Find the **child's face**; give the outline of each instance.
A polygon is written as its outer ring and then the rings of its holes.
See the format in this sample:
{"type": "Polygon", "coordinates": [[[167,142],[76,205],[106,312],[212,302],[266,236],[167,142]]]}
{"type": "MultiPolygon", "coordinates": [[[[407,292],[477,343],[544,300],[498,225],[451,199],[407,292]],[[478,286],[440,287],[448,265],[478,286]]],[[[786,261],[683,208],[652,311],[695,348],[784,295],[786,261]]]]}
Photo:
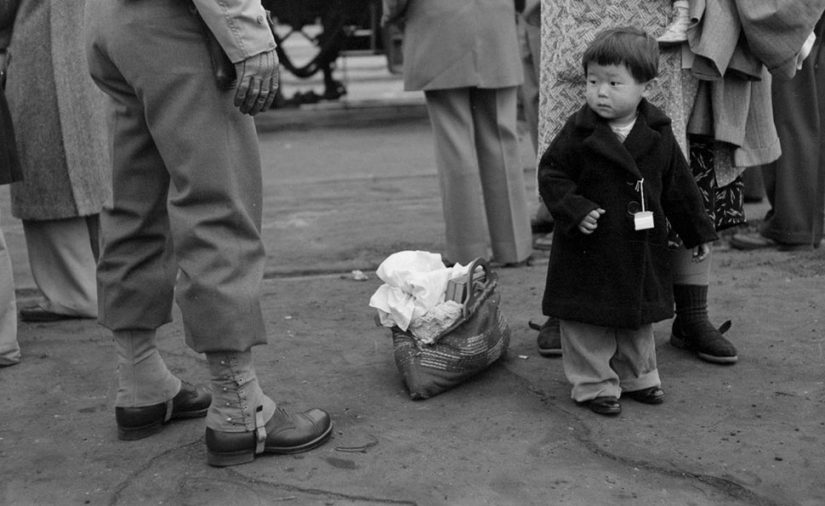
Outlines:
{"type": "Polygon", "coordinates": [[[637,108],[641,100],[648,95],[652,82],[638,83],[630,73],[625,65],[599,65],[595,63],[589,63],[587,67],[586,86],[586,101],[589,107],[600,116],[606,119],[611,126],[623,126],[629,124],[635,117],[637,108]]]}

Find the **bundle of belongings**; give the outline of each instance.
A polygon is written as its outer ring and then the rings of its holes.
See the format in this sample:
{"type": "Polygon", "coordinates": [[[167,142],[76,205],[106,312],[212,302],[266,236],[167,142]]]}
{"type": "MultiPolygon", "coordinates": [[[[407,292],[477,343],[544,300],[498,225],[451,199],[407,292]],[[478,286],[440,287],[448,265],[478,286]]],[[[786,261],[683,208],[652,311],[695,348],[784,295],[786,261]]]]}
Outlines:
{"type": "Polygon", "coordinates": [[[477,259],[469,265],[445,266],[440,255],[421,251],[402,251],[389,256],[378,268],[377,275],[384,283],[370,299],[370,306],[376,309],[378,324],[391,329],[395,359],[412,399],[426,399],[453,387],[486,368],[504,354],[509,345],[510,331],[506,320],[500,310],[500,296],[496,293],[497,277],[484,259],[477,259]]]}

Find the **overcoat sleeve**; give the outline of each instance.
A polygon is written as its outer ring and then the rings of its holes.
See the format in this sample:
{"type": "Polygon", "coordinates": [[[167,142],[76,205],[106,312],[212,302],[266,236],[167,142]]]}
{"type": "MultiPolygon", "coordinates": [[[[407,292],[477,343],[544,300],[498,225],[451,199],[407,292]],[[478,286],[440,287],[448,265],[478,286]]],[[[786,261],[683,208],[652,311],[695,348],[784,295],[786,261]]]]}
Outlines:
{"type": "Polygon", "coordinates": [[[276,45],[268,24],[267,15],[259,0],[223,0],[219,2],[212,0],[194,0],[196,8],[232,62],[237,63],[253,56],[275,49],[276,45]]]}
{"type": "Polygon", "coordinates": [[[796,58],[804,43],[825,10],[825,0],[777,0],[771,1],[735,0],[741,23],[750,51],[762,62],[774,76],[787,79],[793,77],[796,71],[796,58]]]}

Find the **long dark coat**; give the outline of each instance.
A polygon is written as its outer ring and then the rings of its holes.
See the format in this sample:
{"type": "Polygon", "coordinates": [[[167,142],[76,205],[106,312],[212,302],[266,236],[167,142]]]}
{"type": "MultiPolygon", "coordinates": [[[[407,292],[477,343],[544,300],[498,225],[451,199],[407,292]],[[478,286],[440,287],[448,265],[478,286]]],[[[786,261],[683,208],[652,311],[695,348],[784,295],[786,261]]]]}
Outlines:
{"type": "Polygon", "coordinates": [[[542,311],[549,316],[603,326],[635,329],[673,316],[672,282],[668,248],[668,220],[688,248],[717,239],[713,224],[706,214],[700,194],[672,132],[670,118],[643,99],[635,126],[623,144],[611,130],[607,123],[585,105],[571,117],[543,155],[539,167],[539,191],[556,222],[542,311]],[[629,209],[641,201],[637,183],[643,178],[646,210],[654,212],[654,229],[636,232],[629,209]],[[585,235],[578,230],[578,225],[589,212],[599,207],[605,210],[593,234],[585,235]]]}

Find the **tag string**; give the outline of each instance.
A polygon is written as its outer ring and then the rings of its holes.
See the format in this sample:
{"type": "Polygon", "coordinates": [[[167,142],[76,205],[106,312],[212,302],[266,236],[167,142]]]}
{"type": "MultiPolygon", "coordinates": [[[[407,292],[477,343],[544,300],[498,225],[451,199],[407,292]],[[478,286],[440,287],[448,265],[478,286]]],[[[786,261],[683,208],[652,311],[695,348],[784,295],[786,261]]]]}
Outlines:
{"type": "Polygon", "coordinates": [[[640,193],[641,207],[641,211],[645,213],[645,199],[643,190],[644,178],[638,180],[636,184],[635,190],[639,192],[640,193]]]}

